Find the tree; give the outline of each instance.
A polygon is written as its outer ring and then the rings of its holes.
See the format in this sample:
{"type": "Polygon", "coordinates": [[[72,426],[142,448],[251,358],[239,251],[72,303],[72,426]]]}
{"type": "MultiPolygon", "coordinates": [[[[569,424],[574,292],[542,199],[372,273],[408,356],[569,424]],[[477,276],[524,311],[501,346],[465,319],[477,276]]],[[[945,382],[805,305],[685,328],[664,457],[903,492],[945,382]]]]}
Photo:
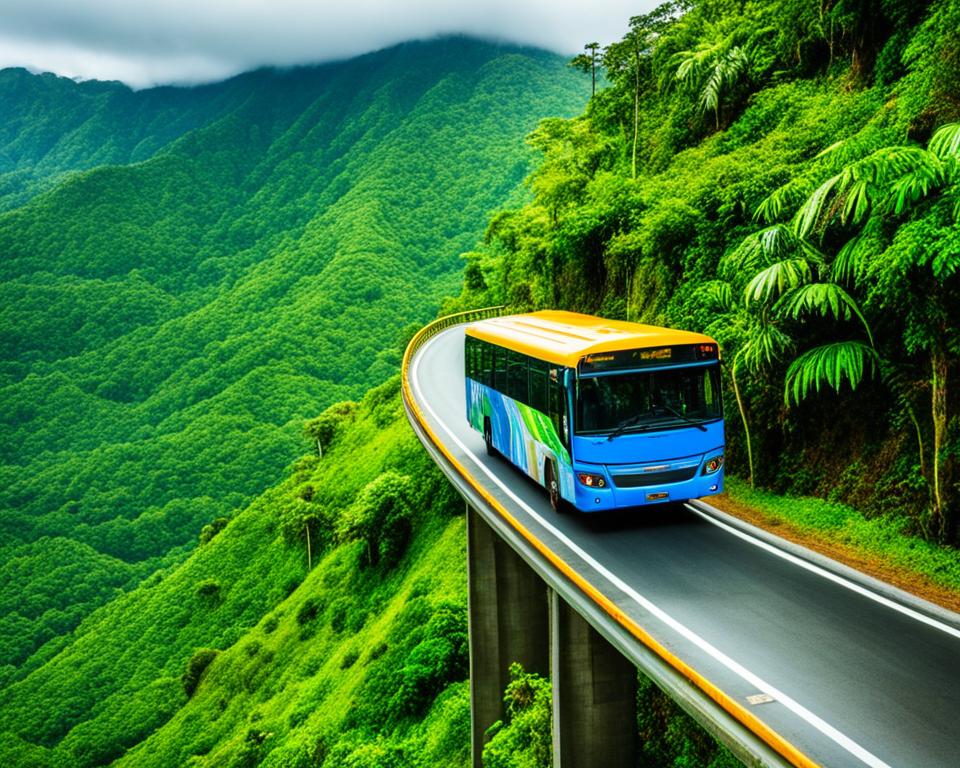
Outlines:
{"type": "Polygon", "coordinates": [[[617,87],[632,93],[633,105],[631,151],[631,178],[637,178],[637,154],[639,131],[640,103],[644,85],[652,82],[652,72],[651,59],[657,43],[668,29],[687,8],[687,4],[682,2],[669,2],[660,5],[650,13],[631,17],[628,32],[621,41],[611,44],[604,49],[602,61],[608,75],[617,87]]]}
{"type": "Polygon", "coordinates": [[[215,649],[202,648],[196,651],[190,659],[184,672],[181,678],[183,689],[188,698],[192,697],[198,686],[205,671],[218,655],[219,651],[215,649]]]}
{"type": "Polygon", "coordinates": [[[641,17],[632,17],[630,31],[620,42],[612,44],[605,49],[603,61],[612,79],[624,88],[630,83],[629,87],[633,94],[632,136],[631,147],[631,178],[636,178],[637,168],[637,147],[638,143],[641,88],[643,76],[643,57],[649,53],[656,38],[653,32],[640,26],[641,17]]]}
{"type": "Polygon", "coordinates": [[[720,108],[723,101],[747,73],[749,65],[749,57],[745,49],[737,45],[732,45],[733,35],[712,42],[704,41],[693,49],[681,51],[675,54],[671,60],[675,69],[673,77],[683,87],[699,94],[698,106],[701,113],[713,110],[715,117],[715,129],[720,130],[720,108]]]}
{"type": "Polygon", "coordinates": [[[316,444],[318,455],[322,459],[324,447],[329,449],[345,425],[354,419],[358,406],[357,402],[345,401],[333,404],[317,417],[308,421],[304,425],[304,435],[307,439],[316,444]]]}
{"type": "Polygon", "coordinates": [[[412,513],[409,502],[411,480],[391,470],[383,473],[364,487],[349,509],[344,512],[338,530],[341,540],[361,539],[366,542],[366,563],[372,566],[383,564],[388,568],[396,564],[404,554],[412,529],[411,521],[412,513]]]}
{"type": "Polygon", "coordinates": [[[321,510],[311,503],[312,497],[312,486],[306,486],[299,498],[292,500],[288,506],[281,510],[279,528],[286,543],[293,544],[301,541],[305,543],[308,561],[308,571],[312,570],[312,551],[314,543],[321,541],[325,520],[321,510]],[[309,495],[305,492],[309,488],[309,495]]]}
{"type": "MultiPolygon", "coordinates": [[[[741,390],[741,381],[739,374],[744,370],[754,376],[779,361],[792,347],[794,343],[771,319],[765,308],[759,312],[751,312],[746,304],[735,304],[729,284],[720,280],[707,286],[707,296],[713,296],[713,302],[727,313],[717,321],[725,326],[727,334],[732,335],[740,346],[734,354],[730,368],[731,382],[743,427],[748,463],[748,477],[751,487],[755,487],[756,479],[752,438],[747,410],[741,390]]],[[[719,336],[718,329],[711,327],[707,332],[719,336]]]]}
{"type": "Polygon", "coordinates": [[[591,97],[595,96],[596,90],[596,68],[600,46],[598,42],[592,42],[584,45],[584,49],[589,53],[576,55],[570,62],[570,65],[583,72],[591,74],[591,80],[592,84],[591,97]]]}

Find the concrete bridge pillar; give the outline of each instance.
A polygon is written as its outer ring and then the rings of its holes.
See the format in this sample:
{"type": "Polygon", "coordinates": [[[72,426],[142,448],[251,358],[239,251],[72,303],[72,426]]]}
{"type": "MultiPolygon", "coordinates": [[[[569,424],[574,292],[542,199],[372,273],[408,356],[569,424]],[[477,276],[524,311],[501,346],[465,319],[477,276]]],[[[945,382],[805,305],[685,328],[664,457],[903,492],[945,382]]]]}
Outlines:
{"type": "Polygon", "coordinates": [[[637,671],[634,665],[628,660],[552,590],[550,591],[551,674],[553,697],[553,768],[632,768],[636,765],[638,744],[636,715],[637,671]]]}
{"type": "Polygon", "coordinates": [[[549,631],[547,587],[535,572],[488,525],[475,510],[467,505],[467,541],[472,732],[472,761],[475,768],[480,768],[486,729],[504,717],[503,694],[509,680],[509,666],[518,661],[529,672],[535,672],[545,677],[549,675],[549,631]]]}

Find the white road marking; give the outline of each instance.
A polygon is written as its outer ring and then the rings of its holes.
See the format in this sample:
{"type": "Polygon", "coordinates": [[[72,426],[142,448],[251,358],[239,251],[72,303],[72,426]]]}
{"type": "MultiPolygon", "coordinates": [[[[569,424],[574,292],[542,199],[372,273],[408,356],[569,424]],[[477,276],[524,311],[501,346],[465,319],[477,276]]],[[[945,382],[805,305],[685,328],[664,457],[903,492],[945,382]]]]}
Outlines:
{"type": "Polygon", "coordinates": [[[943,623],[934,618],[899,603],[806,560],[783,550],[769,543],[758,539],[688,504],[687,508],[708,522],[764,550],[784,559],[793,564],[857,593],[926,625],[933,627],[954,637],[960,638],[960,630],[943,623]]]}
{"type": "Polygon", "coordinates": [[[411,382],[420,403],[460,449],[484,474],[522,509],[612,585],[633,599],[637,604],[708,655],[760,691],[770,696],[842,748],[872,768],[891,768],[889,765],[794,700],[735,661],[654,604],[597,561],[516,495],[484,464],[476,454],[463,443],[436,413],[425,398],[419,384],[418,371],[423,350],[448,333],[444,331],[425,344],[414,358],[411,368],[411,382]]]}

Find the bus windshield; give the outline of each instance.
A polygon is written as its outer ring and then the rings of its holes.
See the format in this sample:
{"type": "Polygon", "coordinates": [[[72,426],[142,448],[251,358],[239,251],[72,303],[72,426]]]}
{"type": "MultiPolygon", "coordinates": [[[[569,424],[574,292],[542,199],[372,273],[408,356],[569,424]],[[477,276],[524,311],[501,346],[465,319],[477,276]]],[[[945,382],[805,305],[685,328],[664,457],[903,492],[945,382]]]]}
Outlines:
{"type": "Polygon", "coordinates": [[[722,418],[719,365],[705,367],[676,368],[579,378],[576,386],[575,431],[579,434],[601,434],[620,430],[624,432],[675,428],[722,418]]]}

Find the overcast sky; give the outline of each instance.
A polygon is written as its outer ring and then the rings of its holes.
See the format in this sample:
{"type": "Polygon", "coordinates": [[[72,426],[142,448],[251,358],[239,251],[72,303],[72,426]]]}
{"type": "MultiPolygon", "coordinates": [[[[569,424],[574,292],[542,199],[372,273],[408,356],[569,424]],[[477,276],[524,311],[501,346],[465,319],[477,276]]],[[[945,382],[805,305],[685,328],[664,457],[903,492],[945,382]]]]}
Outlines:
{"type": "Polygon", "coordinates": [[[655,7],[657,0],[348,0],[51,0],[0,0],[0,67],[20,66],[82,79],[119,79],[137,88],[160,83],[193,83],[218,79],[262,65],[289,65],[345,58],[406,40],[458,33],[535,45],[567,54],[579,52],[586,42],[610,43],[624,35],[630,17],[655,7]]]}

